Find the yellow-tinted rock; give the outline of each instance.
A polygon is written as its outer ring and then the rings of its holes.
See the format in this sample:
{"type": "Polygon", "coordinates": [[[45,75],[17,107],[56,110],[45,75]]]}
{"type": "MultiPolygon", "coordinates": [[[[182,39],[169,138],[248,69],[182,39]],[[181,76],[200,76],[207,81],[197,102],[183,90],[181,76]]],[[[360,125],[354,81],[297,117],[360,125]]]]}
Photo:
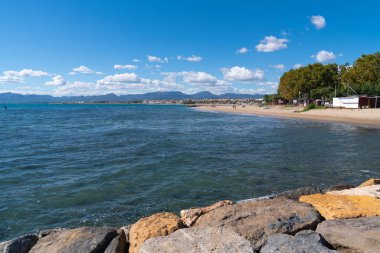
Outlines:
{"type": "Polygon", "coordinates": [[[357,187],[364,187],[373,185],[380,184],[380,178],[372,178],[364,182],[360,185],[357,187]]]}
{"type": "Polygon", "coordinates": [[[361,217],[374,216],[380,216],[380,199],[372,197],[366,196],[351,196],[343,195],[321,194],[315,194],[313,195],[301,196],[299,200],[302,202],[308,203],[314,206],[325,219],[340,219],[361,217]]]}
{"type": "Polygon", "coordinates": [[[168,235],[179,229],[184,227],[184,226],[180,218],[176,215],[168,212],[158,213],[148,217],[143,218],[133,224],[129,232],[129,240],[130,244],[129,253],[137,253],[144,242],[149,238],[168,235]]]}

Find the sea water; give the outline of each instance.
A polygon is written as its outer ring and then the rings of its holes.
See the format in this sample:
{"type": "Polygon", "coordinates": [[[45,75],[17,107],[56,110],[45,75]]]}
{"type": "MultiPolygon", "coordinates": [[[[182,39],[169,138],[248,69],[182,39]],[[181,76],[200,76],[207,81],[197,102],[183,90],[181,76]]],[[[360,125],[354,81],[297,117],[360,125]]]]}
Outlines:
{"type": "Polygon", "coordinates": [[[336,184],[358,183],[370,177],[380,177],[380,130],[374,128],[335,123],[329,123],[205,112],[179,105],[58,105],[37,104],[33,105],[9,105],[7,111],[0,111],[0,241],[47,228],[89,226],[121,226],[129,224],[143,216],[162,211],[178,212],[188,207],[208,205],[223,199],[238,200],[270,194],[308,185],[328,186],[336,184]]]}

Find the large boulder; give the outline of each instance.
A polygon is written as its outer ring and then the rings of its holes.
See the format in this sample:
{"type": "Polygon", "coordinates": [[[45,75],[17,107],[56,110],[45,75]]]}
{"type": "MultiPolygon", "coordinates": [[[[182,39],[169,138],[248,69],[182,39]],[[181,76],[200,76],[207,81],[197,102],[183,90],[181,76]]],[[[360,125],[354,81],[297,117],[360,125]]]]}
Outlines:
{"type": "Polygon", "coordinates": [[[351,218],[371,216],[376,216],[380,215],[380,199],[375,198],[367,196],[352,196],[344,195],[322,194],[313,194],[315,195],[302,196],[299,201],[303,202],[308,203],[314,206],[325,219],[338,219],[351,218]]]}
{"type": "Polygon", "coordinates": [[[338,220],[327,220],[319,224],[316,231],[319,233],[331,244],[340,252],[345,252],[349,253],[353,252],[370,253],[380,252],[380,217],[362,217],[362,218],[338,220]]]}
{"type": "Polygon", "coordinates": [[[192,208],[184,210],[181,210],[180,215],[181,215],[181,219],[185,225],[189,227],[193,225],[198,218],[202,215],[220,207],[223,206],[232,204],[232,201],[228,200],[223,200],[225,201],[220,201],[212,205],[206,207],[192,208]]]}
{"type": "Polygon", "coordinates": [[[361,184],[361,185],[358,186],[360,187],[370,186],[373,185],[380,184],[380,178],[373,178],[369,179],[361,184]]]}
{"type": "Polygon", "coordinates": [[[158,213],[148,217],[143,218],[133,224],[129,232],[129,243],[130,241],[129,253],[137,253],[141,245],[149,238],[168,235],[179,229],[184,227],[184,226],[180,218],[176,215],[168,212],[158,213]]]}
{"type": "Polygon", "coordinates": [[[171,253],[204,253],[208,252],[221,253],[254,253],[250,242],[233,231],[226,228],[204,227],[191,228],[181,229],[167,236],[151,238],[142,245],[139,252],[142,253],[156,253],[160,252],[171,253]]]}
{"type": "Polygon", "coordinates": [[[368,196],[378,198],[380,198],[380,185],[372,185],[368,186],[358,187],[354,188],[336,191],[331,191],[327,192],[328,194],[339,195],[359,196],[368,196]]]}
{"type": "Polygon", "coordinates": [[[295,234],[301,230],[310,229],[315,229],[317,224],[321,222],[321,218],[318,212],[310,205],[296,201],[283,198],[276,198],[274,199],[240,203],[233,205],[229,205],[221,207],[203,215],[197,220],[194,226],[199,227],[225,227],[233,230],[250,241],[254,247],[255,250],[259,250],[265,243],[268,236],[278,233],[295,234]]]}
{"type": "Polygon", "coordinates": [[[30,253],[71,253],[75,252],[92,253],[100,253],[105,251],[107,247],[114,238],[118,236],[117,230],[113,228],[104,228],[84,227],[79,228],[63,230],[50,233],[50,234],[41,238],[35,246],[31,249],[30,253]]]}
{"type": "Polygon", "coordinates": [[[299,232],[294,236],[286,234],[277,234],[269,236],[267,243],[260,251],[262,253],[306,253],[334,253],[338,251],[329,249],[330,245],[327,243],[321,235],[311,230],[307,230],[299,232]]]}
{"type": "Polygon", "coordinates": [[[0,243],[0,252],[3,253],[28,253],[32,247],[36,244],[39,239],[39,237],[38,236],[33,234],[34,235],[26,235],[4,242],[0,243]]]}

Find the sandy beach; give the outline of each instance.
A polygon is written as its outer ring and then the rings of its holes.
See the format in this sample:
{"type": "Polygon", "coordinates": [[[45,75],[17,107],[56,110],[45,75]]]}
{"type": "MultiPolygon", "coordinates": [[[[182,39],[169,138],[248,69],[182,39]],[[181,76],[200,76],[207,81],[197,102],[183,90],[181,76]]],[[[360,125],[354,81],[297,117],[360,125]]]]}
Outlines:
{"type": "Polygon", "coordinates": [[[242,114],[255,115],[268,116],[284,118],[300,119],[321,121],[325,121],[346,123],[376,127],[380,127],[380,109],[335,109],[330,108],[326,109],[316,109],[305,112],[302,113],[303,107],[292,107],[276,106],[260,107],[256,105],[247,105],[244,107],[239,105],[234,108],[230,105],[218,105],[214,106],[208,105],[201,105],[196,109],[206,111],[221,112],[242,114]]]}

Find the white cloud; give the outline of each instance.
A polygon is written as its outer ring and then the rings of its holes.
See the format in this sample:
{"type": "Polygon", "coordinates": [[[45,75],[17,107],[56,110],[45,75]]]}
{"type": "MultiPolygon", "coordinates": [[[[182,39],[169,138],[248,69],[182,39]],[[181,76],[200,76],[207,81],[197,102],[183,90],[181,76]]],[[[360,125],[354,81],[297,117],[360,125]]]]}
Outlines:
{"type": "Polygon", "coordinates": [[[38,71],[40,70],[35,71],[31,69],[24,69],[20,71],[15,71],[11,70],[9,71],[5,71],[3,72],[4,76],[9,76],[24,77],[29,76],[34,77],[49,76],[49,73],[42,71],[38,71]]]}
{"type": "Polygon", "coordinates": [[[167,57],[163,58],[158,57],[149,55],[148,54],[147,58],[149,62],[165,63],[168,63],[169,59],[167,57]]]}
{"type": "Polygon", "coordinates": [[[281,34],[283,36],[289,36],[292,34],[290,32],[282,31],[281,34]]]}
{"type": "Polygon", "coordinates": [[[193,55],[188,57],[184,57],[179,55],[178,57],[177,55],[177,59],[180,60],[185,60],[191,62],[198,62],[202,61],[202,57],[193,55]]]}
{"type": "Polygon", "coordinates": [[[296,64],[292,67],[295,69],[297,69],[303,67],[303,64],[298,64],[300,63],[296,64]]]}
{"type": "Polygon", "coordinates": [[[91,69],[86,66],[80,65],[82,66],[76,67],[78,68],[73,68],[73,71],[68,74],[71,75],[75,75],[76,73],[89,74],[95,74],[100,75],[104,74],[102,72],[98,72],[91,69]]]}
{"type": "Polygon", "coordinates": [[[182,74],[184,82],[194,84],[213,84],[217,83],[218,79],[214,76],[210,74],[203,72],[183,72],[182,74]]]}
{"type": "Polygon", "coordinates": [[[146,64],[144,67],[146,69],[159,69],[163,66],[159,64],[153,65],[146,64]]]}
{"type": "Polygon", "coordinates": [[[133,59],[132,61],[135,63],[139,63],[141,61],[138,59],[133,59]]]}
{"type": "Polygon", "coordinates": [[[285,65],[281,64],[274,64],[276,65],[271,65],[271,67],[278,69],[280,71],[284,71],[285,67],[285,65]]]}
{"type": "Polygon", "coordinates": [[[52,86],[62,86],[67,84],[67,82],[64,78],[64,77],[60,75],[57,75],[53,77],[52,76],[52,80],[45,83],[45,85],[52,86]]]}
{"type": "Polygon", "coordinates": [[[326,26],[326,22],[324,17],[319,15],[315,16],[313,16],[310,18],[310,22],[314,25],[316,29],[321,29],[325,27],[326,26]]]}
{"type": "Polygon", "coordinates": [[[49,76],[49,73],[43,71],[37,70],[37,71],[30,69],[23,69],[19,71],[17,71],[11,70],[3,72],[3,76],[0,76],[0,84],[19,83],[24,83],[25,81],[25,77],[36,77],[49,76]]]}
{"type": "Polygon", "coordinates": [[[262,39],[260,42],[261,43],[256,46],[256,50],[259,52],[272,52],[283,49],[287,48],[287,45],[288,39],[281,39],[277,38],[274,36],[266,36],[263,41],[262,39]]]}
{"type": "Polygon", "coordinates": [[[237,54],[244,54],[248,52],[249,51],[248,48],[244,47],[241,48],[236,51],[237,54]]]}
{"type": "Polygon", "coordinates": [[[107,76],[97,82],[100,84],[108,85],[117,84],[138,83],[141,83],[143,80],[134,73],[125,73],[123,74],[117,74],[109,76],[107,76]]]}
{"type": "Polygon", "coordinates": [[[204,72],[185,71],[181,72],[164,72],[160,74],[165,76],[165,81],[175,83],[177,82],[177,77],[181,78],[180,82],[184,85],[188,85],[192,86],[184,91],[188,93],[193,93],[206,90],[212,92],[216,94],[220,94],[226,92],[231,92],[232,88],[231,83],[224,80],[221,80],[214,76],[210,74],[204,72]]]}
{"type": "Polygon", "coordinates": [[[114,64],[114,69],[123,70],[121,69],[136,70],[137,68],[137,66],[135,65],[120,65],[116,64],[115,66],[114,64]]]}
{"type": "Polygon", "coordinates": [[[264,78],[264,71],[260,69],[248,69],[244,67],[234,66],[236,67],[228,68],[222,68],[221,70],[224,75],[224,79],[231,81],[236,81],[240,82],[251,83],[259,80],[263,80],[264,78]]]}
{"type": "Polygon", "coordinates": [[[312,58],[316,58],[316,61],[321,63],[335,60],[336,59],[336,55],[332,52],[324,51],[326,50],[322,50],[318,52],[316,56],[314,55],[313,54],[312,58]]]}
{"type": "Polygon", "coordinates": [[[24,78],[16,76],[11,76],[3,75],[5,76],[0,76],[0,84],[4,84],[17,83],[23,83],[25,82],[24,78]]]}

